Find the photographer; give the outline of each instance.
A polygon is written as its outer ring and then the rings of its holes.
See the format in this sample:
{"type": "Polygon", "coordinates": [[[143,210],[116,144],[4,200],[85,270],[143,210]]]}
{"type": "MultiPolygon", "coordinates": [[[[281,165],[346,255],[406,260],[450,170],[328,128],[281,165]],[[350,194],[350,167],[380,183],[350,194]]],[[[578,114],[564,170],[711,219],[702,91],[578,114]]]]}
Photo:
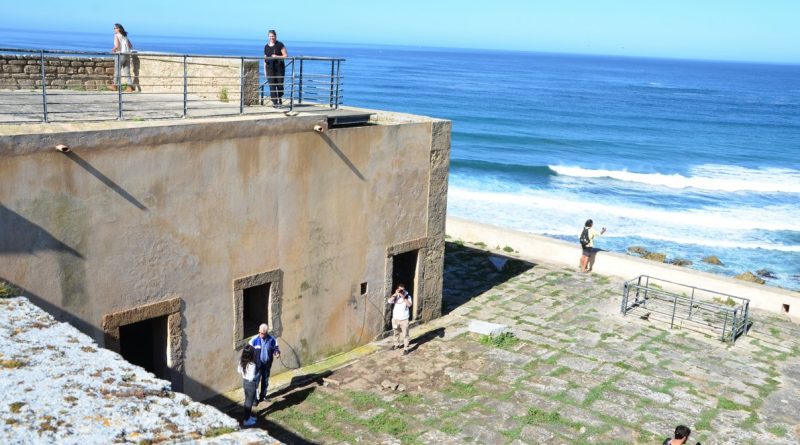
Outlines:
{"type": "Polygon", "coordinates": [[[403,335],[403,355],[407,355],[409,351],[409,323],[410,313],[409,309],[412,305],[412,300],[411,296],[405,289],[404,284],[399,284],[397,288],[387,301],[387,304],[393,304],[392,319],[392,328],[394,332],[394,343],[392,350],[400,348],[400,336],[403,335]]]}

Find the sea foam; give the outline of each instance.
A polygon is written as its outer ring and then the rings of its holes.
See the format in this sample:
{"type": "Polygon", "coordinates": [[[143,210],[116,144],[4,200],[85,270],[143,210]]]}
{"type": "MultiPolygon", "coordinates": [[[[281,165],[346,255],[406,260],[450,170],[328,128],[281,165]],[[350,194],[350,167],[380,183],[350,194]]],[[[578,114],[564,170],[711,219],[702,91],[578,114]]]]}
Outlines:
{"type": "Polygon", "coordinates": [[[565,176],[588,178],[609,178],[621,181],[678,189],[692,188],[712,191],[731,192],[792,193],[800,193],[800,171],[792,169],[773,168],[751,169],[742,167],[721,165],[703,165],[692,168],[689,176],[678,174],[648,173],[639,173],[621,170],[587,169],[580,167],[552,165],[548,167],[558,175],[565,176]]]}

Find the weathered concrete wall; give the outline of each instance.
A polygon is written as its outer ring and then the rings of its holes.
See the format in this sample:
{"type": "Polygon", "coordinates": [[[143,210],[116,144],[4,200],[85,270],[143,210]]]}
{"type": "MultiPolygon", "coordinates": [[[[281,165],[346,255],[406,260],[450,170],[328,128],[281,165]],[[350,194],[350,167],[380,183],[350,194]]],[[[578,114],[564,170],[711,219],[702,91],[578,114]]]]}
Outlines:
{"type": "Polygon", "coordinates": [[[124,320],[133,308],[180,298],[180,348],[183,354],[184,392],[200,398],[240,385],[235,369],[234,280],[276,270],[282,273],[279,332],[283,358],[272,370],[303,365],[369,341],[384,330],[384,301],[390,284],[385,283],[386,253],[390,246],[426,238],[420,315],[426,319],[439,315],[450,123],[421,118],[396,121],[389,115],[373,126],[329,130],[321,135],[312,130],[315,124],[326,125],[324,117],[237,118],[202,122],[103,130],[24,134],[0,137],[0,276],[21,288],[36,303],[104,342],[103,320],[124,320]],[[52,149],[59,142],[71,146],[74,152],[63,154],[52,149]],[[360,283],[368,282],[368,294],[361,296],[360,283]]]}

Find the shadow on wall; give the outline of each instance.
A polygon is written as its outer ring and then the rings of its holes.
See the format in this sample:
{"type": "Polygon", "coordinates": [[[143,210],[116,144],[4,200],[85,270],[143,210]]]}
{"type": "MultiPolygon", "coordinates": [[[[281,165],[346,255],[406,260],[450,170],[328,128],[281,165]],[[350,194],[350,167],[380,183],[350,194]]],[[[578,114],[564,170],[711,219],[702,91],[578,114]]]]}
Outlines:
{"type": "Polygon", "coordinates": [[[321,137],[327,144],[337,155],[349,168],[362,182],[366,180],[362,173],[358,169],[341,150],[337,145],[330,137],[330,136],[324,133],[320,133],[321,137]]]}
{"type": "Polygon", "coordinates": [[[67,254],[83,260],[82,255],[73,248],[65,244],[53,236],[46,230],[15,212],[0,204],[0,248],[0,254],[33,254],[40,251],[53,251],[67,254]]]}
{"type": "Polygon", "coordinates": [[[445,245],[445,252],[443,282],[442,315],[446,315],[465,303],[500,284],[535,267],[537,264],[499,254],[472,248],[448,241],[445,245]],[[488,258],[495,257],[506,261],[504,266],[499,272],[488,258]]]}
{"type": "Polygon", "coordinates": [[[145,206],[134,197],[115,182],[102,173],[73,151],[70,151],[63,154],[91,174],[126,200],[141,210],[147,211],[147,207],[145,206]]]}

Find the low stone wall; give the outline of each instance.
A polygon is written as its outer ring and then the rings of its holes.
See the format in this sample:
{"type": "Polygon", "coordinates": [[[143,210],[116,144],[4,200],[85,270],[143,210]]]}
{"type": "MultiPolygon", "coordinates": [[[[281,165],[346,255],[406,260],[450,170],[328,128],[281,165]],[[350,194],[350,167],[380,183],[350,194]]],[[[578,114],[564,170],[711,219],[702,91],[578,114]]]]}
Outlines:
{"type": "MultiPolygon", "coordinates": [[[[131,56],[131,73],[136,90],[151,93],[184,94],[184,71],[187,78],[186,87],[187,93],[197,99],[238,103],[242,89],[240,77],[244,73],[245,106],[257,104],[259,97],[259,61],[212,57],[187,57],[184,68],[184,57],[164,54],[149,54],[139,53],[131,56]]],[[[48,57],[44,60],[46,89],[105,90],[114,83],[114,71],[115,61],[113,57],[48,57]]],[[[42,57],[33,55],[10,55],[0,54],[0,89],[40,89],[42,85],[42,57]]]]}
{"type": "MultiPolygon", "coordinates": [[[[46,87],[50,89],[80,89],[93,90],[104,89],[113,83],[114,67],[114,60],[110,58],[91,57],[47,57],[44,62],[46,87]]],[[[29,55],[0,55],[0,89],[40,89],[42,85],[42,64],[41,57],[29,55]]]]}

